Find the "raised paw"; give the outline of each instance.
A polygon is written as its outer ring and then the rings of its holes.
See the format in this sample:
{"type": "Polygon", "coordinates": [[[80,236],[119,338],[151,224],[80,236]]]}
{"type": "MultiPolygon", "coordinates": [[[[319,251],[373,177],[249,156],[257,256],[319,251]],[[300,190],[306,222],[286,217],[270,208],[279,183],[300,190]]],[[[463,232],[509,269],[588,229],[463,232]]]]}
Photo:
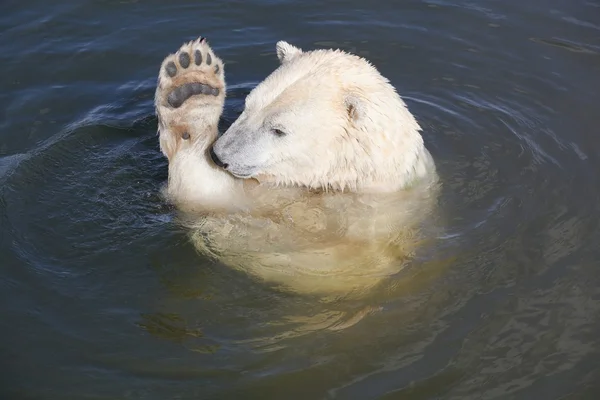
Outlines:
{"type": "Polygon", "coordinates": [[[196,40],[186,43],[174,54],[169,55],[163,62],[160,70],[157,94],[157,104],[172,109],[177,109],[188,103],[190,99],[195,98],[203,101],[199,102],[205,104],[212,98],[218,101],[224,97],[225,88],[223,63],[214,53],[205,39],[201,37],[196,40]]]}

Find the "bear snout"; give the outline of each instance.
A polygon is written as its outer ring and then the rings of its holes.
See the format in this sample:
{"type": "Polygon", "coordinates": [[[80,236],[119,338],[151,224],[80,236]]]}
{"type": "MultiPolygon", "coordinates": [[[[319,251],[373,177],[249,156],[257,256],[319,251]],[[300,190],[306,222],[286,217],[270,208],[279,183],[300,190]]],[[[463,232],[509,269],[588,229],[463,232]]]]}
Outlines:
{"type": "Polygon", "coordinates": [[[216,154],[212,145],[209,152],[212,160],[215,164],[221,168],[226,169],[227,169],[229,165],[227,163],[223,163],[216,154]]]}

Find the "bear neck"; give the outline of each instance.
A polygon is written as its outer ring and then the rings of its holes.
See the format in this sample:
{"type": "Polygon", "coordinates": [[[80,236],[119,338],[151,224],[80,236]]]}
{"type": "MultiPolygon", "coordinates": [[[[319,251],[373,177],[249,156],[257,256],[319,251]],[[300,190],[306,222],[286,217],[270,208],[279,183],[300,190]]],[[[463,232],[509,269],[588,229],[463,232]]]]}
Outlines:
{"type": "Polygon", "coordinates": [[[333,190],[363,193],[387,193],[406,189],[415,183],[431,175],[434,170],[433,159],[424,145],[421,137],[417,133],[408,141],[402,141],[393,146],[380,147],[373,142],[369,143],[365,141],[351,140],[347,142],[347,149],[340,149],[339,154],[345,154],[349,156],[336,159],[331,165],[329,172],[320,179],[322,189],[326,186],[333,190]],[[350,164],[352,168],[348,168],[350,164]]]}

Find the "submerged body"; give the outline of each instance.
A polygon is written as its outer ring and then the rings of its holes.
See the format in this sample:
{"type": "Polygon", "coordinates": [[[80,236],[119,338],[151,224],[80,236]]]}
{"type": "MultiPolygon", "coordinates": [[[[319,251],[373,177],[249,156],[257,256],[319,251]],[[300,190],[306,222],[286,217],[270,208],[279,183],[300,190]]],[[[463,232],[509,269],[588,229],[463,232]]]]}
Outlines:
{"type": "Polygon", "coordinates": [[[433,209],[437,182],[433,160],[423,143],[418,124],[392,86],[366,60],[340,51],[324,50],[305,52],[284,42],[278,42],[277,53],[282,65],[250,93],[243,113],[218,140],[217,125],[222,112],[225,95],[224,66],[203,38],[183,45],[177,53],[166,58],[161,68],[156,95],[161,150],[169,159],[168,197],[185,213],[184,223],[189,227],[194,244],[201,251],[228,265],[279,286],[305,293],[356,293],[371,287],[400,269],[419,241],[420,225],[433,209]]]}

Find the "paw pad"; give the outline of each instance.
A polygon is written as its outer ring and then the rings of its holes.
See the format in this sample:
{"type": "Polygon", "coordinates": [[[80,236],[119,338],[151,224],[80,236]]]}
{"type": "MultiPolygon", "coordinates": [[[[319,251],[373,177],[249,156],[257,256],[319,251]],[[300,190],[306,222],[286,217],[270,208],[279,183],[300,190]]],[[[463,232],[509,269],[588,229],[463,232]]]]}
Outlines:
{"type": "Polygon", "coordinates": [[[193,96],[202,94],[207,95],[218,96],[220,90],[205,84],[195,82],[185,84],[174,89],[167,97],[167,103],[174,108],[178,108],[188,99],[193,96]]]}
{"type": "Polygon", "coordinates": [[[169,77],[174,77],[177,73],[177,68],[174,62],[170,61],[172,62],[167,63],[165,67],[166,73],[167,73],[169,77]]]}
{"type": "Polygon", "coordinates": [[[188,53],[184,52],[181,52],[179,56],[179,63],[183,69],[188,68],[190,64],[190,57],[188,53]]]}
{"type": "Polygon", "coordinates": [[[214,60],[210,49],[206,43],[206,39],[202,37],[196,41],[183,46],[164,66],[165,74],[170,78],[174,78],[179,74],[188,74],[197,71],[201,72],[205,75],[199,75],[193,74],[184,79],[184,81],[189,81],[179,86],[166,89],[169,93],[165,99],[167,104],[173,108],[180,108],[191,96],[201,95],[218,96],[220,93],[220,89],[212,86],[202,77],[205,76],[210,81],[215,79],[210,77],[211,74],[218,75],[222,69],[219,62],[214,60]],[[215,66],[207,70],[206,67],[211,65],[215,66]],[[196,82],[188,82],[193,80],[196,82]]]}

